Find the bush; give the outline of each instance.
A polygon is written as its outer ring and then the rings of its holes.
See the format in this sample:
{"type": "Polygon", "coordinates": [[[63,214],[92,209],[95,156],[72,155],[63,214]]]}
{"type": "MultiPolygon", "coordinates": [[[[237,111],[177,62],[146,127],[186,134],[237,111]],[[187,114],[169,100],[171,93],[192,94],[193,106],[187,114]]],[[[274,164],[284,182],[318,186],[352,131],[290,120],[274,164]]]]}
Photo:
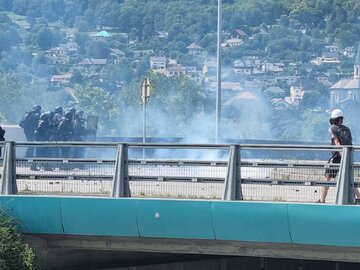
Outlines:
{"type": "Polygon", "coordinates": [[[34,270],[38,269],[35,263],[35,259],[36,259],[34,251],[26,244],[22,243],[21,237],[13,221],[8,217],[0,215],[0,270],[34,270]]]}

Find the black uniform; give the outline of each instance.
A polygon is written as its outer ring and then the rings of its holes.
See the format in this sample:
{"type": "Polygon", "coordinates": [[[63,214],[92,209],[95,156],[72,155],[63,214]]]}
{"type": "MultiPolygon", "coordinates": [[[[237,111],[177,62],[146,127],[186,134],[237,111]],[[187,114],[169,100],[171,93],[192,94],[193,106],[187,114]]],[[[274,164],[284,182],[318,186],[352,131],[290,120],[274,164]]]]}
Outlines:
{"type": "MultiPolygon", "coordinates": [[[[41,141],[39,142],[49,141],[51,133],[50,124],[48,119],[48,115],[44,114],[40,115],[40,120],[38,125],[36,129],[35,128],[34,137],[35,141],[41,141]]],[[[45,157],[52,157],[52,152],[51,154],[52,149],[49,147],[37,147],[35,150],[36,157],[44,158],[45,157]]],[[[38,170],[38,168],[39,164],[33,163],[31,167],[32,170],[38,170]]],[[[49,164],[48,163],[44,163],[42,167],[46,170],[51,169],[49,164]]]]}
{"type": "MultiPolygon", "coordinates": [[[[72,141],[73,132],[72,119],[72,114],[69,112],[67,112],[64,117],[59,124],[58,129],[57,135],[59,141],[72,141]]],[[[61,157],[66,158],[70,157],[70,153],[71,149],[70,147],[62,147],[60,153],[61,151],[60,155],[61,157]]]]}
{"type": "MultiPolygon", "coordinates": [[[[83,113],[82,111],[78,111],[73,122],[73,140],[76,141],[85,141],[88,133],[85,125],[85,121],[83,118],[83,113]]],[[[75,147],[73,151],[73,157],[77,158],[81,158],[84,157],[85,151],[86,150],[82,147],[75,147]]]]}
{"type": "MultiPolygon", "coordinates": [[[[34,110],[26,112],[23,117],[19,124],[19,126],[23,128],[24,129],[24,133],[26,137],[27,141],[34,141],[34,134],[35,130],[37,127],[39,122],[41,110],[41,108],[39,105],[35,105],[33,109],[34,110]]],[[[26,157],[32,157],[34,154],[34,148],[32,147],[28,147],[26,153],[26,157]]]]}
{"type": "MultiPolygon", "coordinates": [[[[0,141],[5,141],[5,136],[4,138],[5,132],[5,131],[0,125],[0,141]]],[[[1,146],[0,148],[0,157],[1,155],[1,146]]]]}

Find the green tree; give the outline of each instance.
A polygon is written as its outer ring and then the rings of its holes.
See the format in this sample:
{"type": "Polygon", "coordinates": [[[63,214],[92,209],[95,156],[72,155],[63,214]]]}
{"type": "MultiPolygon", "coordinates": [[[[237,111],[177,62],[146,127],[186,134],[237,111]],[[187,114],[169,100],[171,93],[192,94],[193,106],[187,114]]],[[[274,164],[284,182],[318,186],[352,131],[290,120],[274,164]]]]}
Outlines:
{"type": "Polygon", "coordinates": [[[53,34],[50,28],[48,27],[42,27],[38,32],[36,36],[37,45],[40,49],[45,50],[51,48],[53,44],[53,34]]]}
{"type": "Polygon", "coordinates": [[[90,41],[85,44],[86,49],[86,56],[94,58],[108,58],[110,54],[110,52],[109,43],[104,41],[90,41]]]}
{"type": "Polygon", "coordinates": [[[151,95],[149,105],[149,115],[153,115],[149,120],[149,126],[150,134],[162,136],[182,136],[186,131],[186,126],[189,125],[193,117],[197,114],[203,111],[203,106],[205,99],[203,88],[198,85],[192,80],[185,76],[177,78],[169,78],[165,76],[156,74],[150,74],[151,89],[151,95]]]}
{"type": "Polygon", "coordinates": [[[6,118],[8,122],[13,123],[17,123],[23,112],[19,110],[22,106],[24,99],[24,91],[16,74],[12,72],[10,73],[6,73],[0,74],[0,94],[3,100],[5,101],[0,108],[0,113],[6,118]],[[17,106],[15,105],[20,104],[17,106]]]}
{"type": "Polygon", "coordinates": [[[96,87],[89,83],[82,85],[76,85],[72,93],[73,98],[74,102],[77,106],[86,110],[87,114],[95,115],[99,117],[99,133],[106,135],[112,135],[118,127],[117,128],[116,121],[119,114],[120,114],[119,109],[116,104],[116,100],[114,96],[107,92],[103,89],[99,87],[96,87]]]}

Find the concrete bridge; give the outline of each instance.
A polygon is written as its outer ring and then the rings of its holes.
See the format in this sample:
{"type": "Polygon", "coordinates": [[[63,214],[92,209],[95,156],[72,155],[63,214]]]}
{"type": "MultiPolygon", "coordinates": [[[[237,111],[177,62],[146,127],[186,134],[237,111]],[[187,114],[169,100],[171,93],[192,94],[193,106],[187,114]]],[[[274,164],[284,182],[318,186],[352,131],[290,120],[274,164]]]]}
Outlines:
{"type": "Polygon", "coordinates": [[[359,207],[354,204],[353,188],[358,186],[359,166],[357,160],[359,148],[355,147],[336,148],[343,153],[343,161],[339,166],[338,180],[331,182],[323,182],[323,170],[330,165],[326,161],[327,153],[335,147],[294,145],[211,145],[115,144],[21,143],[5,142],[2,164],[0,205],[2,213],[13,217],[27,241],[40,253],[41,269],[262,269],[360,269],[359,207]],[[25,157],[20,154],[23,147],[86,147],[86,157],[78,159],[51,157],[25,157]],[[329,204],[314,204],[321,187],[330,185],[329,204]],[[29,170],[35,162],[37,170],[29,170]],[[105,152],[109,159],[101,157],[105,152]]]}

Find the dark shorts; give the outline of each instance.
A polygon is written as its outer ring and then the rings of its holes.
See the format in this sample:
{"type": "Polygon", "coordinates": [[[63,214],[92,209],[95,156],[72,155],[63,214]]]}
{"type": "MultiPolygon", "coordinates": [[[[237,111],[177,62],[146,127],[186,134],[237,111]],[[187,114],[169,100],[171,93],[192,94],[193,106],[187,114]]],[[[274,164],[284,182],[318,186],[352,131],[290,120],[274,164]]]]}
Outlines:
{"type": "MultiPolygon", "coordinates": [[[[337,174],[338,174],[339,168],[327,168],[325,172],[325,176],[327,176],[331,178],[336,178],[337,174]]],[[[329,161],[329,163],[335,163],[339,164],[341,161],[341,157],[337,156],[332,158],[329,161]]]]}

